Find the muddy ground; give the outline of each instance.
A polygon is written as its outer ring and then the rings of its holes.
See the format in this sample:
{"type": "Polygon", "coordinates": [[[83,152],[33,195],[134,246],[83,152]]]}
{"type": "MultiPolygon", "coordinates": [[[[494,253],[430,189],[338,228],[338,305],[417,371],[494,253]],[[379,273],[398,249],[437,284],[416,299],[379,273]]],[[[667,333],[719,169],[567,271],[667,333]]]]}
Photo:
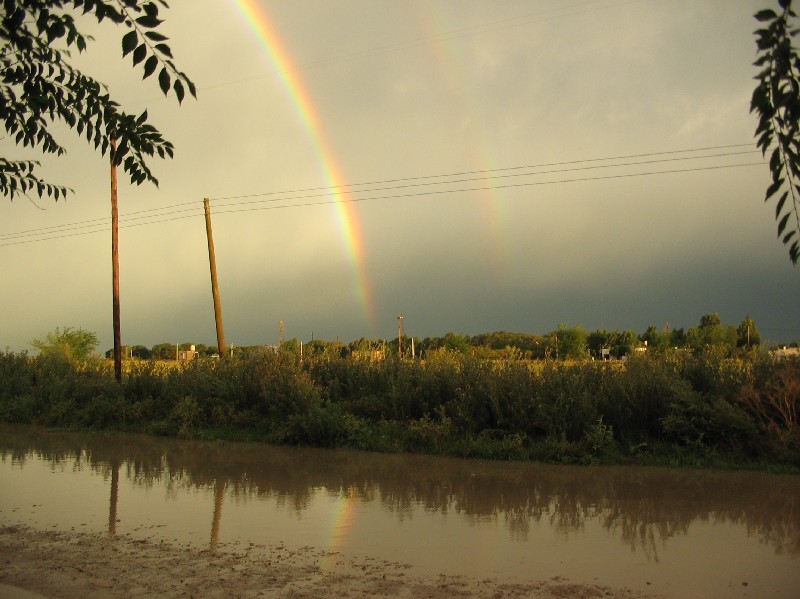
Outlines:
{"type": "Polygon", "coordinates": [[[559,578],[521,584],[494,579],[471,579],[459,576],[417,576],[408,565],[372,559],[346,560],[313,548],[289,549],[281,545],[222,546],[213,551],[189,546],[100,534],[41,531],[21,526],[0,527],[0,597],[27,597],[78,598],[193,597],[197,598],[264,597],[313,598],[332,596],[339,598],[380,596],[417,598],[486,597],[584,598],[605,597],[639,598],[648,596],[629,589],[574,584],[559,578]]]}

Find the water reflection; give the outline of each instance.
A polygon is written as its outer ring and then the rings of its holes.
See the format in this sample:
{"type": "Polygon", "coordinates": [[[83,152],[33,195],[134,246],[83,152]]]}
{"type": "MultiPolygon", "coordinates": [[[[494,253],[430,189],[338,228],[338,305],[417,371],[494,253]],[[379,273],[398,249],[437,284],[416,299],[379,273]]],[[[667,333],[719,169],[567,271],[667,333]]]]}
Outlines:
{"type": "Polygon", "coordinates": [[[222,507],[225,490],[225,483],[223,482],[215,481],[214,488],[214,511],[212,520],[210,544],[209,545],[212,550],[216,549],[219,542],[219,537],[220,525],[222,514],[222,507]]]}
{"type": "Polygon", "coordinates": [[[113,461],[110,463],[111,471],[111,481],[108,532],[112,535],[116,534],[117,512],[119,489],[119,472],[121,464],[117,461],[113,461]]]}
{"type": "MultiPolygon", "coordinates": [[[[224,498],[270,499],[302,516],[318,492],[347,499],[350,511],[364,504],[376,504],[401,522],[421,508],[430,513],[454,514],[476,524],[488,521],[499,523],[513,542],[528,542],[533,527],[543,523],[565,537],[581,533],[589,522],[595,522],[634,551],[643,552],[649,560],[658,561],[666,541],[686,534],[694,523],[737,524],[779,554],[800,554],[800,478],[749,473],[725,473],[636,468],[583,468],[525,464],[490,463],[419,456],[378,455],[349,452],[192,442],[134,436],[58,433],[26,428],[0,427],[0,455],[23,469],[27,459],[34,454],[53,464],[79,471],[88,467],[109,483],[108,533],[115,535],[120,514],[118,502],[121,473],[134,485],[149,489],[157,484],[166,488],[168,495],[199,488],[213,495],[209,546],[213,549],[219,544],[224,498]]],[[[346,533],[346,514],[342,515],[333,535],[346,533]]]]}

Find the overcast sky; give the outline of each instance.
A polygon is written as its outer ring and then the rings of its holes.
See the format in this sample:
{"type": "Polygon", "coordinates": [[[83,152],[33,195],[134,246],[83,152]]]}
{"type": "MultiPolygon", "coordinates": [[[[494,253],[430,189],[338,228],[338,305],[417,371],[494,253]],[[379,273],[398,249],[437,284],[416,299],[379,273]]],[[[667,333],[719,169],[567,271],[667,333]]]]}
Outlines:
{"type": "MultiPolygon", "coordinates": [[[[105,84],[130,113],[147,109],[152,123],[176,145],[175,159],[150,163],[161,185],[135,187],[119,174],[122,341],[127,344],[216,343],[202,200],[210,198],[227,343],[237,345],[276,343],[282,319],[285,338],[343,340],[393,337],[401,311],[407,334],[421,337],[502,330],[545,334],[562,324],[642,332],[650,325],[690,328],[711,311],[732,325],[751,315],[767,341],[800,340],[800,274],[775,236],[774,205],[762,203],[770,172],[752,143],[756,119],[748,110],[755,72],[754,13],[770,1],[686,0],[355,1],[175,0],[163,16],[177,64],[198,84],[198,100],[162,99],[155,80],[144,81],[121,56],[121,29],[87,23],[96,38],[78,64],[105,84]],[[268,43],[245,4],[257,5],[281,41],[268,43]],[[360,193],[337,196],[324,187],[344,183],[360,193]],[[276,58],[276,42],[287,54],[276,58]]],[[[65,325],[97,332],[102,352],[112,346],[109,172],[107,162],[70,131],[59,128],[59,139],[70,149],[66,157],[37,156],[0,139],[2,156],[42,158],[41,175],[76,190],[66,201],[20,198],[0,201],[0,349],[27,350],[31,340],[65,325]]]]}

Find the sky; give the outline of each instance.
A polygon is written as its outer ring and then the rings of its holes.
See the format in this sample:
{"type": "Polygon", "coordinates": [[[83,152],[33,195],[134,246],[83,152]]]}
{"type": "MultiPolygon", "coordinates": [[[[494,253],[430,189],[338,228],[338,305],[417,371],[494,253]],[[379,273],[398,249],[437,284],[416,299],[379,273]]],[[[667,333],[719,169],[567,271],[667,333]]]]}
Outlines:
{"type": "MultiPolygon", "coordinates": [[[[544,334],[562,325],[643,333],[648,326],[689,329],[709,312],[736,326],[750,314],[766,342],[800,340],[800,273],[777,238],[773,204],[763,202],[770,170],[753,143],[757,118],[748,111],[755,70],[754,12],[771,4],[768,0],[637,0],[361,1],[174,0],[162,15],[176,63],[196,83],[199,96],[180,105],[121,57],[122,29],[82,19],[78,23],[96,38],[74,64],[104,83],[129,113],[147,110],[151,121],[175,146],[175,159],[149,162],[161,185],[133,185],[119,172],[121,338],[124,344],[216,343],[203,199],[209,197],[226,342],[235,346],[277,343],[282,320],[284,340],[393,338],[402,312],[405,334],[420,337],[505,331],[544,334]]],[[[59,158],[16,147],[7,136],[0,140],[0,156],[41,160],[40,176],[75,190],[67,199],[0,198],[0,350],[31,351],[30,341],[65,326],[96,332],[101,352],[113,346],[109,163],[62,124],[54,129],[69,153],[59,158]]]]}

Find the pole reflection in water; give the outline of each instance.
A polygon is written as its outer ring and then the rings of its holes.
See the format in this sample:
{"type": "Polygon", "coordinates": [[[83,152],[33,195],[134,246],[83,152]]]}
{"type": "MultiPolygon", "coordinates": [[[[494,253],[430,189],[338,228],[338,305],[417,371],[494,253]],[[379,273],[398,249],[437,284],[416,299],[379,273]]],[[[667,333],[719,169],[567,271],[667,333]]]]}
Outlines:
{"type": "Polygon", "coordinates": [[[214,483],[214,508],[211,531],[210,544],[210,549],[213,550],[217,548],[219,537],[220,524],[222,515],[222,507],[224,496],[226,486],[224,482],[220,483],[217,479],[214,483]]]}
{"type": "Polygon", "coordinates": [[[103,531],[106,507],[93,520],[93,479],[102,479],[102,502],[108,509],[107,533],[219,548],[224,508],[225,544],[250,543],[315,547],[329,553],[321,567],[334,568],[337,561],[359,556],[408,563],[419,573],[444,573],[522,581],[564,577],[573,581],[627,586],[675,596],[727,596],[732,587],[767,596],[800,588],[800,477],[749,473],[618,467],[569,467],[460,460],[414,455],[359,454],[355,452],[193,442],[137,436],[48,433],[22,427],[0,427],[0,525],[26,524],[44,529],[103,531]],[[118,521],[118,501],[125,504],[125,519],[118,521]],[[210,540],[207,515],[213,504],[210,540]],[[110,504],[107,478],[111,470],[110,504]],[[36,504],[35,514],[24,509],[36,504]]]}
{"type": "Polygon", "coordinates": [[[118,497],[119,491],[119,473],[121,465],[115,459],[110,463],[111,469],[111,482],[108,527],[108,533],[111,535],[116,535],[118,497]]]}

